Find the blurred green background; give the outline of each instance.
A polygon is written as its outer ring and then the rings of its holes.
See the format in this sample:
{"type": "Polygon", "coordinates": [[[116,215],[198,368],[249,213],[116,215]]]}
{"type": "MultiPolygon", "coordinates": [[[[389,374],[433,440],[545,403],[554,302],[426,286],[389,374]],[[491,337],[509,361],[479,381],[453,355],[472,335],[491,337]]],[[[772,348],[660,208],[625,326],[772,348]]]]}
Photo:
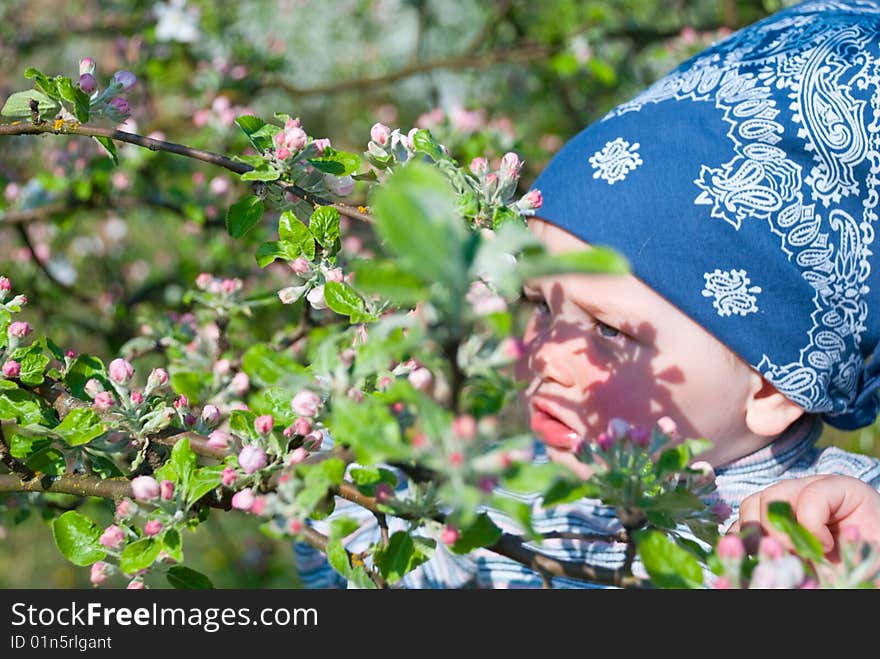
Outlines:
{"type": "MultiPolygon", "coordinates": [[[[557,149],[580,129],[714,41],[795,1],[787,0],[553,0],[538,2],[527,0],[261,0],[244,2],[97,0],[5,0],[0,6],[0,97],[32,86],[22,75],[27,66],[76,78],[81,57],[95,58],[102,87],[117,68],[134,71],[140,82],[129,95],[133,115],[123,129],[230,155],[244,152],[246,144],[233,120],[249,112],[270,120],[276,111],[300,117],[309,134],[329,137],[336,147],[361,153],[377,120],[406,131],[414,125],[427,126],[462,162],[478,155],[496,157],[511,149],[524,156],[523,192],[557,149]]],[[[200,271],[242,277],[249,288],[270,290],[279,274],[255,267],[251,248],[229,238],[221,222],[226,208],[246,190],[233,176],[195,161],[124,145],[116,169],[92,140],[80,138],[3,138],[0,161],[0,270],[31,298],[23,317],[63,346],[109,358],[146,323],[170,311],[186,312],[182,293],[200,271]]],[[[291,545],[261,536],[255,519],[235,513],[214,516],[185,544],[188,563],[224,588],[297,587],[291,545]]],[[[58,496],[25,518],[20,506],[0,506],[0,587],[70,588],[88,586],[88,570],[68,564],[58,553],[45,520],[76,501],[58,496]]],[[[821,442],[880,456],[876,426],[850,434],[828,430],[821,442]]],[[[286,321],[277,311],[253,318],[252,337],[265,339],[286,321]]],[[[108,524],[113,514],[106,501],[87,504],[96,520],[108,524]]],[[[250,239],[256,245],[264,236],[254,231],[250,239]]]]}

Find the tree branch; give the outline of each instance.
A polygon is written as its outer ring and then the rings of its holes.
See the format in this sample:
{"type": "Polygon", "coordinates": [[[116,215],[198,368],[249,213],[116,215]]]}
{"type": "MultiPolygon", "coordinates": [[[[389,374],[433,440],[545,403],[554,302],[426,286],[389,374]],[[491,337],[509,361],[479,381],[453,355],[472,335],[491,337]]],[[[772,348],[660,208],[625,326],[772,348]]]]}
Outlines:
{"type": "MultiPolygon", "coordinates": [[[[123,131],[87,125],[65,124],[56,129],[54,123],[44,122],[38,124],[18,122],[0,125],[0,136],[53,134],[58,135],[75,135],[91,137],[103,137],[140,146],[155,151],[163,151],[205,162],[228,170],[240,175],[252,170],[252,166],[232,159],[224,155],[123,131]]],[[[282,182],[274,182],[280,187],[315,205],[328,205],[334,207],[340,214],[365,222],[373,222],[372,217],[365,212],[340,203],[336,203],[313,194],[293,184],[282,182]]]]}

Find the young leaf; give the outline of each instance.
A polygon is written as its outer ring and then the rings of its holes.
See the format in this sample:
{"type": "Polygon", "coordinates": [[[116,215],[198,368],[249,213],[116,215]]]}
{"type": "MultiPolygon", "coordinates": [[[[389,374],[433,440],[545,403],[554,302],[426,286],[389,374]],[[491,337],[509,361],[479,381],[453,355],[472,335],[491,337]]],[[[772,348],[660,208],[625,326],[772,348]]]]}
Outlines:
{"type": "Polygon", "coordinates": [[[309,260],[313,260],[315,256],[315,239],[309,228],[298,219],[292,211],[284,211],[279,219],[278,231],[280,240],[292,244],[294,248],[287,248],[297,252],[297,256],[301,255],[309,260]]]}
{"type": "Polygon", "coordinates": [[[144,538],[126,546],[120,557],[120,569],[125,573],[131,575],[152,565],[163,548],[163,543],[154,538],[144,538]]]}
{"type": "Polygon", "coordinates": [[[99,541],[102,531],[100,527],[89,519],[75,511],[68,511],[53,521],[52,526],[53,537],[60,552],[71,562],[79,566],[87,566],[104,558],[106,553],[99,541]]]}
{"type": "Polygon", "coordinates": [[[30,105],[32,100],[38,101],[37,102],[40,115],[45,117],[54,116],[60,109],[60,104],[56,101],[36,90],[26,90],[28,91],[16,92],[9,96],[0,112],[0,115],[16,119],[30,118],[32,114],[30,105]]]}
{"type": "Polygon", "coordinates": [[[796,521],[790,503],[783,501],[774,501],[768,505],[768,519],[773,526],[788,535],[797,553],[803,557],[815,562],[822,561],[823,553],[821,542],[804,527],[796,521]]]}
{"type": "Polygon", "coordinates": [[[340,216],[338,211],[331,206],[319,206],[312,214],[310,218],[309,229],[314,237],[320,244],[326,248],[331,248],[339,237],[339,226],[340,216]]]}
{"type": "Polygon", "coordinates": [[[465,529],[461,529],[458,537],[456,541],[452,546],[452,550],[456,553],[463,554],[469,553],[478,548],[490,546],[499,540],[502,534],[502,530],[484,513],[480,513],[472,524],[465,529]]]}
{"type": "Polygon", "coordinates": [[[320,157],[310,158],[309,163],[321,172],[332,174],[336,176],[343,176],[355,173],[360,168],[360,159],[356,154],[348,152],[335,150],[331,147],[326,147],[320,157]]]}
{"type": "Polygon", "coordinates": [[[352,323],[363,322],[373,320],[372,316],[367,312],[365,302],[352,287],[343,282],[326,282],[324,290],[324,297],[329,308],[340,315],[349,316],[352,323]]]}
{"type": "Polygon", "coordinates": [[[398,531],[391,535],[387,546],[377,551],[374,556],[375,563],[383,577],[391,585],[402,578],[406,574],[422,563],[426,561],[428,557],[420,552],[415,546],[411,537],[403,531],[398,531]]]}
{"type": "Polygon", "coordinates": [[[698,588],[702,586],[703,576],[702,570],[695,556],[686,549],[677,544],[662,532],[654,530],[643,530],[634,532],[634,538],[643,564],[653,583],[660,588],[698,588]]]}
{"type": "Polygon", "coordinates": [[[234,238],[238,238],[242,237],[255,226],[259,223],[263,215],[264,207],[263,201],[255,195],[251,195],[230,206],[227,212],[226,221],[226,226],[229,234],[234,238]]]}
{"type": "Polygon", "coordinates": [[[176,589],[185,589],[189,590],[194,589],[214,589],[213,584],[207,576],[197,571],[187,567],[179,565],[175,565],[168,569],[166,577],[170,585],[176,589]]]}
{"type": "Polygon", "coordinates": [[[116,145],[112,139],[102,136],[94,136],[94,138],[104,149],[115,165],[118,165],[118,155],[116,145]]]}
{"type": "Polygon", "coordinates": [[[90,408],[76,408],[71,410],[58,426],[53,429],[69,446],[76,446],[87,443],[103,434],[106,429],[95,411],[90,408]]]}

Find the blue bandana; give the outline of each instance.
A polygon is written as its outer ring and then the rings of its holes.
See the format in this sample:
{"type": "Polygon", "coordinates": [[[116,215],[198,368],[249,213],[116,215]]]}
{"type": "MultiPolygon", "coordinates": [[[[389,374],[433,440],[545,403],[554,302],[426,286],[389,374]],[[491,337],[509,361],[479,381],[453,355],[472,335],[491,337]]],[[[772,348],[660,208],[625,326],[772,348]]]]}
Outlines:
{"type": "Polygon", "coordinates": [[[535,183],[545,202],[537,215],[590,243],[610,245],[630,258],[634,274],[727,345],[792,401],[838,428],[853,429],[873,423],[880,409],[880,356],[872,358],[880,336],[880,281],[873,265],[880,177],[880,2],[806,1],[741,30],[703,52],[578,134],[555,156],[535,183]]]}

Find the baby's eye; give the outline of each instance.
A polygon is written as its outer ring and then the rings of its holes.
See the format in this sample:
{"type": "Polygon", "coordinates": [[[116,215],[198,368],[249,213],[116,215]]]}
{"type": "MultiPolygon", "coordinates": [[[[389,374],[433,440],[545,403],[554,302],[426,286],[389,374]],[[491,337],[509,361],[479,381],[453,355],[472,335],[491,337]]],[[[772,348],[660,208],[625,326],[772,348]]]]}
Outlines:
{"type": "Polygon", "coordinates": [[[619,330],[607,324],[597,320],[597,329],[600,334],[604,337],[609,338],[615,338],[623,335],[619,330]]]}
{"type": "Polygon", "coordinates": [[[551,310],[543,297],[537,294],[523,291],[522,295],[527,302],[537,310],[540,314],[549,314],[551,310]]]}

